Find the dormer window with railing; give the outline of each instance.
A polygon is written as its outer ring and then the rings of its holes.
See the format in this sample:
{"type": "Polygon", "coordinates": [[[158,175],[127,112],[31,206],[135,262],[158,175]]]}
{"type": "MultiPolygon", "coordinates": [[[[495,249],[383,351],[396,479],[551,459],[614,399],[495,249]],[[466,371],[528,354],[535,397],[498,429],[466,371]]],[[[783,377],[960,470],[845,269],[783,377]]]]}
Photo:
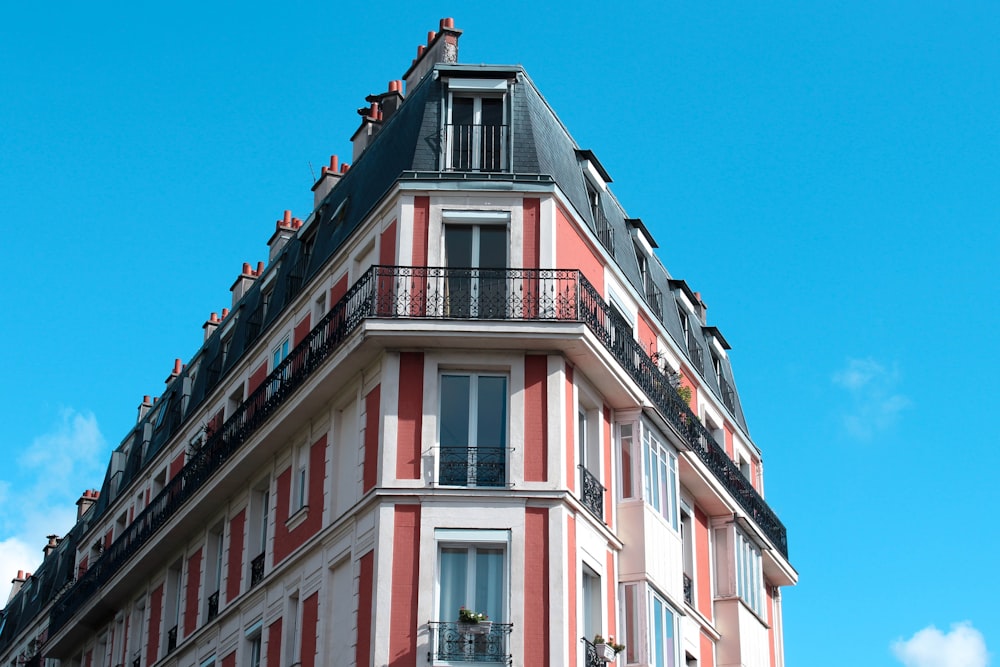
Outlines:
{"type": "Polygon", "coordinates": [[[445,146],[444,165],[446,170],[473,172],[499,172],[510,171],[510,153],[508,147],[509,131],[506,108],[507,79],[460,79],[449,82],[448,104],[445,116],[445,146]]]}

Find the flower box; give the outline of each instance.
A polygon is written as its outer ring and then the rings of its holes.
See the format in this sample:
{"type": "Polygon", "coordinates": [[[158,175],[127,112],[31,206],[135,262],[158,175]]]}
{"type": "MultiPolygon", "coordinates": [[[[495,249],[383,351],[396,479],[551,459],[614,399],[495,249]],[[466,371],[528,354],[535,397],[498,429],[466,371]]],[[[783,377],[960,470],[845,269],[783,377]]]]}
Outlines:
{"type": "Polygon", "coordinates": [[[487,620],[476,623],[464,622],[458,622],[458,629],[462,634],[481,635],[485,635],[490,633],[492,628],[492,621],[487,620]]]}
{"type": "Polygon", "coordinates": [[[607,643],[593,645],[598,659],[606,663],[614,662],[616,658],[617,654],[613,648],[607,643]]]}

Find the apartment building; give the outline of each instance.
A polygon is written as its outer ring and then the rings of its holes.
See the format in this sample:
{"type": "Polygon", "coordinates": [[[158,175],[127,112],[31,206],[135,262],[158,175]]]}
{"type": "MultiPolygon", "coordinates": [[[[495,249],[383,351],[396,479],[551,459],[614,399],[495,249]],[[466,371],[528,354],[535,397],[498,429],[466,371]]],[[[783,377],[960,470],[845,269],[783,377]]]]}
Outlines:
{"type": "Polygon", "coordinates": [[[765,500],[761,449],[750,439],[728,356],[730,345],[686,281],[671,275],[654,253],[658,245],[642,219],[629,217],[609,189],[611,178],[592,150],[577,145],[521,66],[460,65],[458,28],[444,18],[400,79],[365,99],[349,165],[333,157],[313,187],[314,209],[301,219],[286,211],[267,240],[268,262],[244,264],[232,285],[232,308],[207,317],[198,354],[173,366],[160,397],[142,399],[135,426],[113,453],[102,486],[81,495],[77,524],[66,536],[52,536],[32,574],[20,572],[0,620],[0,665],[237,667],[347,665],[427,666],[469,662],[542,666],[603,664],[720,667],[782,667],[781,587],[796,584],[784,527],[765,500]],[[625,647],[607,656],[597,634],[625,647]]]}

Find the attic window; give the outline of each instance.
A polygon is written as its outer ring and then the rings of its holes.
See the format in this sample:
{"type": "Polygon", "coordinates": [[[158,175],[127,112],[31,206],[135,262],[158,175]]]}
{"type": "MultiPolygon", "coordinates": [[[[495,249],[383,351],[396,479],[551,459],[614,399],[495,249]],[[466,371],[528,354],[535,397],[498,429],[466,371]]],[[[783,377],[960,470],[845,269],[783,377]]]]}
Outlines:
{"type": "Polygon", "coordinates": [[[454,171],[495,172],[510,171],[508,143],[509,136],[506,107],[508,81],[504,79],[453,79],[448,81],[449,94],[445,116],[445,169],[454,171]]]}

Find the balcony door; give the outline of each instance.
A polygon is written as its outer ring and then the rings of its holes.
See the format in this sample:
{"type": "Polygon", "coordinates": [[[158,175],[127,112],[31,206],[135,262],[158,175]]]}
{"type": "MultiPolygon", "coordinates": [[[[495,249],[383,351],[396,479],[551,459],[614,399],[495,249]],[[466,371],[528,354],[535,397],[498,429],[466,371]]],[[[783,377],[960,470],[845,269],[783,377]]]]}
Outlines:
{"type": "Polygon", "coordinates": [[[503,121],[504,104],[502,97],[456,96],[452,97],[451,112],[451,121],[449,125],[450,153],[450,166],[452,170],[492,172],[501,171],[504,162],[503,121]]]}
{"type": "Polygon", "coordinates": [[[446,316],[462,318],[502,319],[507,311],[506,268],[508,261],[508,237],[507,224],[445,224],[445,263],[448,268],[447,281],[446,316]]]}
{"type": "Polygon", "coordinates": [[[446,374],[441,377],[440,448],[439,481],[441,485],[460,486],[503,486],[506,482],[507,378],[502,376],[471,374],[446,374]]]}

